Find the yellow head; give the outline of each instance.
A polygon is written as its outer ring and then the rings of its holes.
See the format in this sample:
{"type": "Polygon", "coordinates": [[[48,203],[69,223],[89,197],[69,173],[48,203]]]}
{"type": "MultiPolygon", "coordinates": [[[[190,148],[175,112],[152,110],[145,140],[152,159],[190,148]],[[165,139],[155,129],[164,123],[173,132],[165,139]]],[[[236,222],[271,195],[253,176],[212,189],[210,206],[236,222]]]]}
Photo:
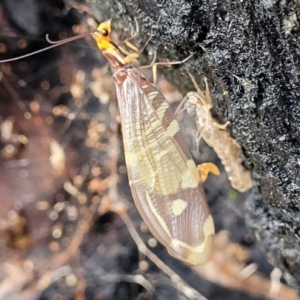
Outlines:
{"type": "Polygon", "coordinates": [[[106,20],[108,21],[103,22],[99,25],[97,29],[92,35],[96,42],[98,47],[101,51],[104,51],[110,49],[115,49],[115,47],[111,42],[110,34],[111,32],[111,20],[106,20]]]}

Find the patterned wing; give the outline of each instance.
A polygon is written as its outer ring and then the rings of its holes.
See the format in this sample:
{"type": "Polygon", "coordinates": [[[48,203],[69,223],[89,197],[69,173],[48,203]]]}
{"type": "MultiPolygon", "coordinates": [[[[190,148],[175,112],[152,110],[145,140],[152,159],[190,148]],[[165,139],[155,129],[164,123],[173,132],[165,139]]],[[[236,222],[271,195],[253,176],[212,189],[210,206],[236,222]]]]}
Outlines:
{"type": "Polygon", "coordinates": [[[135,203],[142,217],[152,233],[168,250],[171,255],[193,265],[205,262],[209,259],[213,240],[214,226],[212,218],[208,209],[196,166],[190,155],[186,143],[171,109],[161,93],[135,68],[129,66],[117,70],[113,77],[116,83],[122,126],[126,162],[129,178],[129,182],[135,203]]]}

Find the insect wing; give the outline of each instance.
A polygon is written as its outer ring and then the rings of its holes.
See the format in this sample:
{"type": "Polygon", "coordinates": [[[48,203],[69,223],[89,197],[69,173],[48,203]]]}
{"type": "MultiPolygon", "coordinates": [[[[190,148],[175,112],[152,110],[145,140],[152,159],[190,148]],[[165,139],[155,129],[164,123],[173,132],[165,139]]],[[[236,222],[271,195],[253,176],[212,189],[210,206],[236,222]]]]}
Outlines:
{"type": "Polygon", "coordinates": [[[169,105],[160,92],[135,68],[129,67],[117,70],[114,77],[116,83],[122,126],[126,162],[129,178],[129,182],[135,203],[142,217],[152,233],[168,250],[171,255],[193,265],[207,261],[210,256],[214,231],[214,224],[208,209],[202,187],[199,183],[199,175],[194,162],[191,157],[177,121],[169,105]]]}

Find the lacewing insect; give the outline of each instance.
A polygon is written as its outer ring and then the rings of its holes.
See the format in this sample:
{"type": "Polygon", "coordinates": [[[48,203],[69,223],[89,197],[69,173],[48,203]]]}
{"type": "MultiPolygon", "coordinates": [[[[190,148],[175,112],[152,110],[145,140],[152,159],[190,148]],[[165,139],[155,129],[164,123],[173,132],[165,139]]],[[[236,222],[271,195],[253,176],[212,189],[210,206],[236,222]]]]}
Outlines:
{"type": "Polygon", "coordinates": [[[228,123],[222,125],[216,122],[213,118],[210,111],[213,107],[210,92],[206,78],[205,80],[206,92],[202,92],[195,80],[190,74],[192,80],[197,91],[188,93],[185,99],[185,107],[190,114],[194,112],[196,113],[196,119],[199,137],[204,139],[207,144],[212,147],[220,159],[227,173],[232,186],[232,187],[241,192],[244,192],[251,188],[253,184],[250,172],[245,170],[242,165],[242,155],[240,146],[237,143],[225,130],[228,123]]]}
{"type": "MultiPolygon", "coordinates": [[[[126,39],[125,43],[133,52],[129,52],[114,43],[110,37],[111,28],[110,20],[100,24],[95,32],[91,33],[103,55],[108,59],[114,70],[113,78],[115,82],[120,113],[126,162],[130,186],[135,204],[143,219],[151,232],[159,242],[165,246],[171,255],[189,264],[194,265],[208,261],[211,255],[214,232],[214,222],[207,205],[201,181],[205,180],[209,171],[218,175],[218,170],[215,165],[208,163],[197,167],[192,159],[178,123],[168,103],[163,96],[131,63],[137,61],[139,54],[138,49],[126,39]]],[[[48,49],[65,43],[69,40],[54,42],[48,49]]],[[[89,35],[90,33],[71,38],[73,40],[89,35]]]]}
{"type": "MultiPolygon", "coordinates": [[[[113,77],[116,85],[119,108],[121,117],[125,156],[130,185],[135,203],[146,224],[152,233],[168,250],[171,255],[193,265],[205,262],[209,259],[212,247],[214,231],[214,223],[207,206],[197,167],[191,157],[178,123],[169,105],[157,88],[152,84],[136,69],[130,63],[137,60],[139,53],[129,54],[112,42],[109,35],[111,31],[110,20],[99,25],[98,29],[92,35],[96,41],[99,48],[115,70],[113,77]]],[[[132,44],[126,43],[132,49],[136,49],[132,44]]]]}

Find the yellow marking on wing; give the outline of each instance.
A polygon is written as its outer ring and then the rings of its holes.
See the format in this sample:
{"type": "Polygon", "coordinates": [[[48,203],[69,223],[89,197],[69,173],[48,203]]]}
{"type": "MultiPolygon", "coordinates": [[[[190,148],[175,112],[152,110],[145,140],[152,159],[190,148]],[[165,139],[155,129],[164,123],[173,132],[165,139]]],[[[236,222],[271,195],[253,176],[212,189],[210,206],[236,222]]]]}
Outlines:
{"type": "Polygon", "coordinates": [[[188,204],[185,200],[179,199],[175,199],[177,200],[172,201],[172,210],[175,216],[179,216],[180,215],[184,212],[188,205],[188,204]]]}
{"type": "Polygon", "coordinates": [[[182,173],[179,169],[174,168],[174,164],[171,158],[172,156],[172,149],[165,149],[162,153],[154,155],[154,159],[156,163],[157,169],[155,170],[156,174],[155,191],[161,195],[167,196],[175,193],[179,191],[180,185],[180,180],[182,173]]]}
{"type": "MultiPolygon", "coordinates": [[[[137,184],[143,184],[147,183],[148,187],[150,188],[154,188],[156,180],[156,173],[154,172],[149,172],[149,166],[147,166],[147,161],[144,160],[143,157],[144,154],[135,146],[135,150],[134,152],[130,151],[125,151],[126,165],[138,174],[138,177],[135,176],[135,179],[131,180],[130,185],[137,184]]],[[[145,148],[149,149],[149,145],[145,148]]]]}
{"type": "Polygon", "coordinates": [[[214,224],[211,215],[209,215],[209,216],[206,220],[203,227],[203,232],[205,233],[205,237],[204,241],[200,244],[196,246],[192,246],[185,243],[177,239],[172,239],[172,244],[174,249],[176,249],[178,244],[181,247],[185,248],[192,252],[197,253],[201,253],[204,251],[207,238],[210,236],[214,234],[214,224]]]}
{"type": "Polygon", "coordinates": [[[140,151],[133,152],[127,151],[126,151],[125,152],[126,161],[127,165],[133,165],[135,163],[140,162],[138,161],[142,160],[142,156],[140,152],[140,151]]]}
{"type": "MultiPolygon", "coordinates": [[[[165,113],[169,106],[168,103],[164,102],[163,102],[156,111],[157,115],[160,121],[161,120],[162,120],[165,114],[165,113]]],[[[160,125],[161,127],[161,124],[160,125]]]]}
{"type": "Polygon", "coordinates": [[[153,91],[149,93],[148,92],[148,96],[147,94],[149,100],[152,101],[159,95],[159,92],[157,91],[153,91]]]}
{"type": "Polygon", "coordinates": [[[194,188],[198,186],[200,181],[199,173],[198,172],[195,164],[193,160],[192,159],[188,159],[190,160],[187,160],[187,167],[186,171],[182,174],[182,178],[181,187],[183,189],[190,188],[194,188]]]}
{"type": "Polygon", "coordinates": [[[204,221],[203,230],[204,234],[206,238],[211,235],[214,235],[215,231],[215,229],[213,219],[211,215],[209,215],[205,222],[204,221]]]}
{"type": "Polygon", "coordinates": [[[155,159],[156,161],[160,160],[165,156],[169,154],[169,149],[165,150],[163,150],[159,152],[159,153],[155,155],[155,159]]]}
{"type": "Polygon", "coordinates": [[[180,128],[179,129],[179,125],[177,121],[177,120],[174,119],[169,125],[167,129],[167,133],[170,137],[174,137],[177,132],[179,132],[180,128]]]}
{"type": "MultiPolygon", "coordinates": [[[[179,185],[177,179],[175,181],[171,179],[171,183],[160,185],[162,184],[157,184],[155,187],[155,191],[159,193],[160,195],[167,196],[171,194],[176,193],[178,191],[179,185]]],[[[159,181],[161,181],[160,179],[159,181]]],[[[163,175],[162,176],[163,178],[163,175]]]]}
{"type": "Polygon", "coordinates": [[[167,226],[167,225],[163,219],[159,214],[155,208],[153,204],[152,200],[147,192],[145,190],[146,199],[149,207],[152,212],[155,216],[157,220],[160,224],[160,225],[168,236],[171,238],[171,234],[167,226]]]}
{"type": "MultiPolygon", "coordinates": [[[[152,121],[151,126],[149,126],[145,132],[145,136],[146,134],[147,136],[152,133],[155,132],[155,129],[160,128],[162,125],[160,120],[158,119],[156,119],[152,121]]],[[[160,134],[159,138],[161,136],[160,134]]]]}
{"type": "Polygon", "coordinates": [[[214,228],[214,224],[213,219],[211,215],[210,214],[204,223],[204,224],[202,228],[205,237],[201,244],[194,246],[189,245],[177,239],[172,239],[171,244],[171,249],[178,249],[178,247],[186,249],[188,252],[186,256],[181,258],[190,264],[195,265],[206,262],[209,258],[211,254],[213,242],[213,236],[215,231],[214,228]]]}

